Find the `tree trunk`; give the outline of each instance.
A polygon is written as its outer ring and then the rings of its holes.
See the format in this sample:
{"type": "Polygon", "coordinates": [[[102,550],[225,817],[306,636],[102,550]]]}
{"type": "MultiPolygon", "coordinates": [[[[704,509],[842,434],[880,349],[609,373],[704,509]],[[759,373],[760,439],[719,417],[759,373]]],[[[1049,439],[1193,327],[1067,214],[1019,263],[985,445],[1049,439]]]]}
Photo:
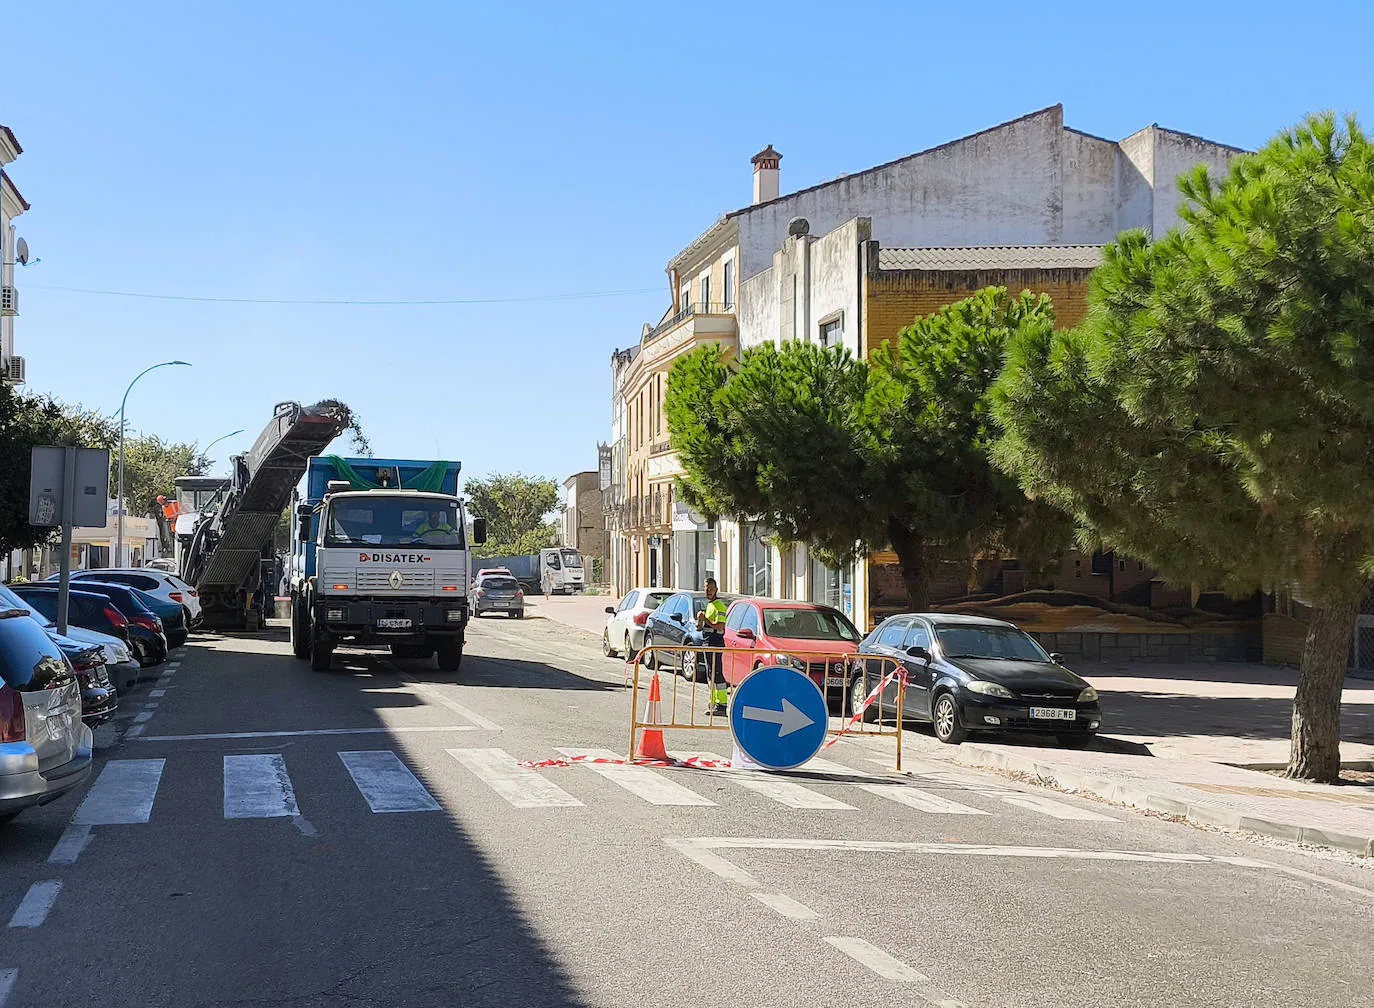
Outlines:
{"type": "Polygon", "coordinates": [[[889,525],[889,541],[898,558],[911,609],[915,611],[924,611],[929,608],[930,600],[929,571],[926,564],[925,545],[921,537],[896,520],[890,520],[889,525]]]}
{"type": "Polygon", "coordinates": [[[1349,654],[1361,601],[1367,588],[1362,587],[1329,597],[1313,611],[1305,641],[1292,717],[1292,729],[1288,777],[1329,783],[1338,779],[1340,766],[1340,703],[1349,654]]]}

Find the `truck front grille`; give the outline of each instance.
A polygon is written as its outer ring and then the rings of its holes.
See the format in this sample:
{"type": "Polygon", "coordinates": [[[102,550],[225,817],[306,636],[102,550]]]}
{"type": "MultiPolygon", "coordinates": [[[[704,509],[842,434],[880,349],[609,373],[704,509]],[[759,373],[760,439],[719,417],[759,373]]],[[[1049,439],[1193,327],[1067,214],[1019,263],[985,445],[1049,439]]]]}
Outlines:
{"type": "Polygon", "coordinates": [[[391,577],[393,570],[369,569],[356,571],[357,589],[361,591],[387,593],[391,592],[402,593],[420,591],[431,591],[434,586],[434,571],[427,569],[410,570],[400,569],[401,579],[400,588],[393,588],[391,577]]]}

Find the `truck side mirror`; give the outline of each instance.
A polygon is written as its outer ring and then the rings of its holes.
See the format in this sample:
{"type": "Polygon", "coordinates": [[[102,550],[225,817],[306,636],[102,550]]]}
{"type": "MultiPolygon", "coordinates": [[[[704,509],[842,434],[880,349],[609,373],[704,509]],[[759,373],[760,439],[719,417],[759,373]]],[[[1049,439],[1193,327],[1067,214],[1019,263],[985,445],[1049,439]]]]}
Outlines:
{"type": "Polygon", "coordinates": [[[481,545],[487,542],[487,520],[483,517],[474,517],[472,520],[472,545],[481,545]]]}
{"type": "Polygon", "coordinates": [[[306,514],[298,514],[298,522],[297,537],[300,542],[307,543],[311,541],[312,537],[312,515],[308,513],[306,514]]]}

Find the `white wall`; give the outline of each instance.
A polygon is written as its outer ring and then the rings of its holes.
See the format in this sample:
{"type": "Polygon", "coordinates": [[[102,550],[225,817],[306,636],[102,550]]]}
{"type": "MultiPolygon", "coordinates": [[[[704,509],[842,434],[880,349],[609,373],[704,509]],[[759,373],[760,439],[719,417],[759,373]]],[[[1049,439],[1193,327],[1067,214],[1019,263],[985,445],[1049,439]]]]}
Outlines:
{"type": "Polygon", "coordinates": [[[1180,223],[1177,214],[1184,200],[1177,184],[1178,177],[1193,170],[1198,164],[1205,164],[1214,178],[1224,175],[1236,152],[1197,137],[1156,127],[1151,129],[1154,136],[1153,233],[1158,238],[1180,223]]]}

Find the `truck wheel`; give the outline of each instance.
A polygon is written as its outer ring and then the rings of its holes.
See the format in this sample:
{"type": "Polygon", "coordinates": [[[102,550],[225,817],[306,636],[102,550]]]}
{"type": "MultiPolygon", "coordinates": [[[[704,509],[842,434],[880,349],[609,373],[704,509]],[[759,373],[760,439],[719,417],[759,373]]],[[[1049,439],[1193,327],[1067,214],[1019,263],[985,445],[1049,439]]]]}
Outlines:
{"type": "Polygon", "coordinates": [[[298,600],[293,600],[290,628],[290,638],[292,653],[298,659],[304,660],[311,657],[311,652],[308,635],[308,615],[302,602],[298,600]]]}
{"type": "Polygon", "coordinates": [[[456,638],[444,638],[439,640],[436,651],[438,669],[447,672],[454,672],[459,669],[462,661],[463,653],[462,643],[456,638]]]}
{"type": "Polygon", "coordinates": [[[317,641],[313,641],[310,648],[310,661],[312,669],[318,671],[328,671],[332,670],[333,647],[317,641]]]}

